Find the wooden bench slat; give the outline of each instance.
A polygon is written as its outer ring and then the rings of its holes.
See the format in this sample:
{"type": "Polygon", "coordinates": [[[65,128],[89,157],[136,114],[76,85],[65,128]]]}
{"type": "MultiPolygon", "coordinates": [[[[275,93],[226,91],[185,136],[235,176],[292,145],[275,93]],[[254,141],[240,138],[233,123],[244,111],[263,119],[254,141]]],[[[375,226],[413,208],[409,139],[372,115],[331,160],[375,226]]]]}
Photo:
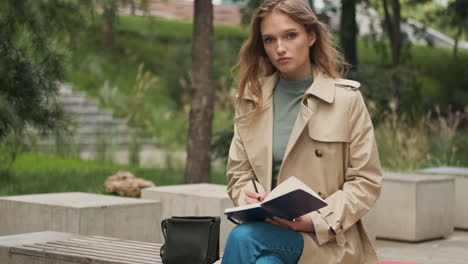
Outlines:
{"type": "Polygon", "coordinates": [[[68,243],[73,243],[83,245],[89,245],[102,247],[106,247],[119,248],[119,249],[132,251],[139,252],[159,252],[160,248],[160,246],[156,246],[151,248],[145,248],[132,246],[128,246],[119,244],[115,244],[108,242],[105,243],[97,241],[88,241],[77,239],[72,239],[74,240],[70,240],[62,241],[64,240],[59,241],[55,241],[53,242],[68,243]]]}
{"type": "Polygon", "coordinates": [[[161,245],[157,244],[153,244],[153,246],[141,245],[136,246],[129,243],[127,243],[120,241],[114,241],[116,242],[103,240],[95,239],[88,239],[76,238],[72,238],[71,241],[78,241],[87,242],[85,241],[93,242],[101,244],[112,245],[117,245],[125,247],[139,249],[143,248],[150,249],[157,249],[161,247],[161,245]]]}
{"type": "Polygon", "coordinates": [[[108,245],[104,245],[85,243],[66,241],[58,241],[54,242],[46,242],[46,244],[67,246],[68,245],[78,247],[89,248],[94,249],[98,248],[104,250],[122,252],[131,253],[129,254],[143,255],[154,254],[159,255],[159,251],[158,249],[154,250],[143,250],[127,249],[123,249],[120,247],[115,247],[108,245]]]}
{"type": "Polygon", "coordinates": [[[135,258],[140,259],[154,259],[155,257],[159,257],[159,251],[158,253],[154,252],[147,252],[144,254],[135,254],[134,252],[125,250],[119,250],[119,248],[114,248],[116,249],[98,247],[78,245],[64,244],[50,242],[46,244],[55,247],[52,249],[54,249],[58,248],[63,249],[63,248],[76,250],[82,252],[96,252],[113,256],[122,256],[135,258]]]}
{"type": "Polygon", "coordinates": [[[154,243],[141,241],[131,240],[126,240],[117,238],[98,236],[91,236],[85,238],[92,238],[102,240],[115,241],[127,243],[135,244],[148,245],[146,246],[162,245],[160,244],[154,243]]]}
{"type": "Polygon", "coordinates": [[[133,264],[151,264],[155,262],[161,258],[158,256],[153,259],[140,259],[121,256],[104,255],[102,254],[90,251],[77,250],[76,248],[51,248],[46,246],[40,245],[25,245],[21,248],[25,249],[29,249],[39,253],[46,254],[53,254],[65,256],[72,255],[74,258],[64,260],[76,260],[77,258],[92,259],[96,259],[100,260],[111,261],[110,263],[117,261],[118,263],[133,264]]]}
{"type": "MultiPolygon", "coordinates": [[[[31,256],[31,258],[46,258],[56,260],[61,260],[79,263],[82,264],[140,264],[142,263],[124,261],[108,260],[96,257],[91,258],[89,257],[83,257],[83,256],[71,253],[59,253],[55,252],[53,253],[45,251],[41,251],[36,249],[32,249],[24,247],[15,247],[10,249],[10,254],[14,254],[31,256]]],[[[154,262],[157,263],[159,262],[154,262]]]]}
{"type": "MultiPolygon", "coordinates": [[[[10,260],[20,261],[20,263],[27,263],[31,262],[38,263],[50,263],[91,264],[163,264],[159,255],[161,244],[141,242],[141,243],[133,241],[102,237],[89,237],[77,235],[69,236],[68,237],[61,235],[56,240],[52,239],[37,239],[9,247],[10,260]]],[[[183,264],[191,263],[189,259],[186,263],[180,263],[183,264]]],[[[216,264],[221,263],[218,260],[216,264]]],[[[46,236],[50,236],[48,232],[46,236]]]]}
{"type": "Polygon", "coordinates": [[[108,254],[108,253],[98,249],[85,249],[67,246],[49,246],[41,244],[35,244],[33,245],[25,245],[25,247],[31,248],[35,248],[39,250],[50,252],[70,252],[83,255],[84,256],[97,256],[107,258],[114,258],[120,260],[143,261],[150,261],[156,258],[160,259],[160,256],[156,254],[148,254],[145,256],[130,256],[129,254],[121,253],[114,253],[108,254]]]}

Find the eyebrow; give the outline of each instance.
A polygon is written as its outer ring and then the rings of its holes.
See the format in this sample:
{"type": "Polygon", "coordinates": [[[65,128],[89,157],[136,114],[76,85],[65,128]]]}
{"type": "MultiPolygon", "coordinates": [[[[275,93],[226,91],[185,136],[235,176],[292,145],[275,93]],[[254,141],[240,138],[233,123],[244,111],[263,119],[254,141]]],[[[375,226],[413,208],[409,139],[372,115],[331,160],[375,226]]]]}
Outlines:
{"type": "MultiPolygon", "coordinates": [[[[294,32],[299,31],[295,28],[292,28],[284,30],[283,29],[282,33],[294,32]]],[[[262,38],[266,37],[270,37],[274,35],[267,34],[263,34],[265,35],[262,35],[262,38]]]]}

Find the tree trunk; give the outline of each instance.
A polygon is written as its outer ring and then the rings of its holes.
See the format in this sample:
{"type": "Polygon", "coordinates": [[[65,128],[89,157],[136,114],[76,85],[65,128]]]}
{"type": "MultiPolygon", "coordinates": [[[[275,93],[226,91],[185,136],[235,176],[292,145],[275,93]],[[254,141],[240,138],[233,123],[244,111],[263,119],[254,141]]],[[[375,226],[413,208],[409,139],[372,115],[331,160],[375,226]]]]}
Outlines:
{"type": "Polygon", "coordinates": [[[394,42],[392,46],[392,61],[394,66],[398,66],[400,62],[401,50],[402,44],[401,23],[400,4],[399,0],[393,0],[393,26],[394,30],[393,31],[394,35],[393,40],[394,38],[394,42]]]}
{"type": "Polygon", "coordinates": [[[103,11],[101,25],[101,38],[104,45],[109,48],[113,48],[114,46],[114,23],[116,12],[116,8],[115,3],[104,3],[102,9],[103,7],[103,11]]]}
{"type": "Polygon", "coordinates": [[[190,114],[186,170],[185,175],[185,183],[191,183],[210,182],[211,178],[211,147],[212,125],[214,106],[214,95],[215,91],[213,83],[212,68],[213,52],[213,8],[211,0],[195,0],[194,13],[193,43],[192,50],[192,102],[190,114]]]}
{"type": "Polygon", "coordinates": [[[383,4],[385,17],[385,22],[390,40],[391,47],[392,53],[392,66],[398,66],[400,62],[400,59],[402,43],[401,29],[400,25],[401,23],[400,4],[399,0],[391,0],[392,13],[389,12],[387,4],[388,4],[387,0],[383,0],[383,4]]]}
{"type": "Polygon", "coordinates": [[[340,32],[340,36],[341,44],[343,48],[346,61],[351,64],[353,69],[356,69],[358,64],[357,51],[357,38],[358,30],[356,20],[356,0],[342,0],[341,19],[340,32]]]}
{"type": "Polygon", "coordinates": [[[458,48],[459,40],[463,31],[463,20],[461,20],[458,27],[458,31],[454,39],[453,56],[453,60],[456,61],[458,56],[458,48]]]}

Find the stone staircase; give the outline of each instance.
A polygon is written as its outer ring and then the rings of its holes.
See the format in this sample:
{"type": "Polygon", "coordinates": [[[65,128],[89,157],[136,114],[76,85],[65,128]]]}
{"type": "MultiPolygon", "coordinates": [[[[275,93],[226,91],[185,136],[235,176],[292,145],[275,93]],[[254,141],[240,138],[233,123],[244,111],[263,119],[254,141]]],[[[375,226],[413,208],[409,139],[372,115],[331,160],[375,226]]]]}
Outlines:
{"type": "MultiPolygon", "coordinates": [[[[125,164],[129,164],[131,155],[138,154],[140,166],[158,166],[168,163],[164,160],[168,155],[168,151],[157,148],[154,139],[141,137],[139,129],[128,127],[126,119],[113,117],[113,110],[100,108],[98,100],[87,98],[85,93],[74,91],[70,84],[64,84],[60,87],[58,100],[62,105],[67,116],[71,122],[71,126],[64,132],[59,135],[50,135],[46,137],[40,137],[37,142],[38,150],[48,152],[57,151],[57,149],[68,150],[75,152],[83,159],[94,159],[104,155],[114,162],[125,164]]],[[[182,153],[175,154],[182,160],[186,159],[182,153]]],[[[175,155],[171,150],[171,159],[175,155]]]]}
{"type": "MultiPolygon", "coordinates": [[[[70,84],[65,84],[60,88],[58,101],[62,104],[65,112],[71,123],[68,131],[62,135],[65,139],[61,140],[54,136],[39,139],[38,143],[41,149],[52,149],[56,147],[56,144],[76,144],[80,151],[95,151],[99,144],[105,144],[111,146],[117,150],[128,149],[131,143],[132,136],[138,133],[138,129],[132,129],[127,126],[127,120],[113,117],[113,111],[106,109],[100,109],[97,99],[87,99],[84,92],[75,92],[70,84]]],[[[147,139],[147,144],[152,145],[147,139]]]]}

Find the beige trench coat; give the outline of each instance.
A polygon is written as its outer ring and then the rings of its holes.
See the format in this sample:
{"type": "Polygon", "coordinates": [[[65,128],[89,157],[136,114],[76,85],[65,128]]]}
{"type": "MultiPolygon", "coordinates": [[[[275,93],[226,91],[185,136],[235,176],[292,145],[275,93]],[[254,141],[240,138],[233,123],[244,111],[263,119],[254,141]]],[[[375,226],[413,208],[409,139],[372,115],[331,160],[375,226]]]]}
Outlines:
{"type": "MultiPolygon", "coordinates": [[[[374,203],[379,195],[382,181],[382,174],[371,120],[361,94],[358,90],[360,83],[343,79],[331,79],[322,74],[318,74],[310,88],[304,94],[300,110],[289,140],[278,178],[279,184],[291,176],[297,177],[326,200],[328,206],[309,214],[313,221],[315,229],[315,233],[302,233],[304,240],[304,249],[299,264],[325,264],[329,263],[372,264],[378,263],[378,258],[360,220],[374,203]]],[[[228,184],[227,191],[236,206],[245,204],[245,190],[253,191],[252,178],[258,182],[263,191],[269,192],[271,188],[272,170],[273,90],[280,74],[276,73],[262,80],[263,98],[263,106],[261,112],[252,123],[249,119],[253,114],[255,100],[247,88],[242,99],[246,102],[237,107],[234,125],[234,136],[230,149],[227,170],[228,184]]]]}

